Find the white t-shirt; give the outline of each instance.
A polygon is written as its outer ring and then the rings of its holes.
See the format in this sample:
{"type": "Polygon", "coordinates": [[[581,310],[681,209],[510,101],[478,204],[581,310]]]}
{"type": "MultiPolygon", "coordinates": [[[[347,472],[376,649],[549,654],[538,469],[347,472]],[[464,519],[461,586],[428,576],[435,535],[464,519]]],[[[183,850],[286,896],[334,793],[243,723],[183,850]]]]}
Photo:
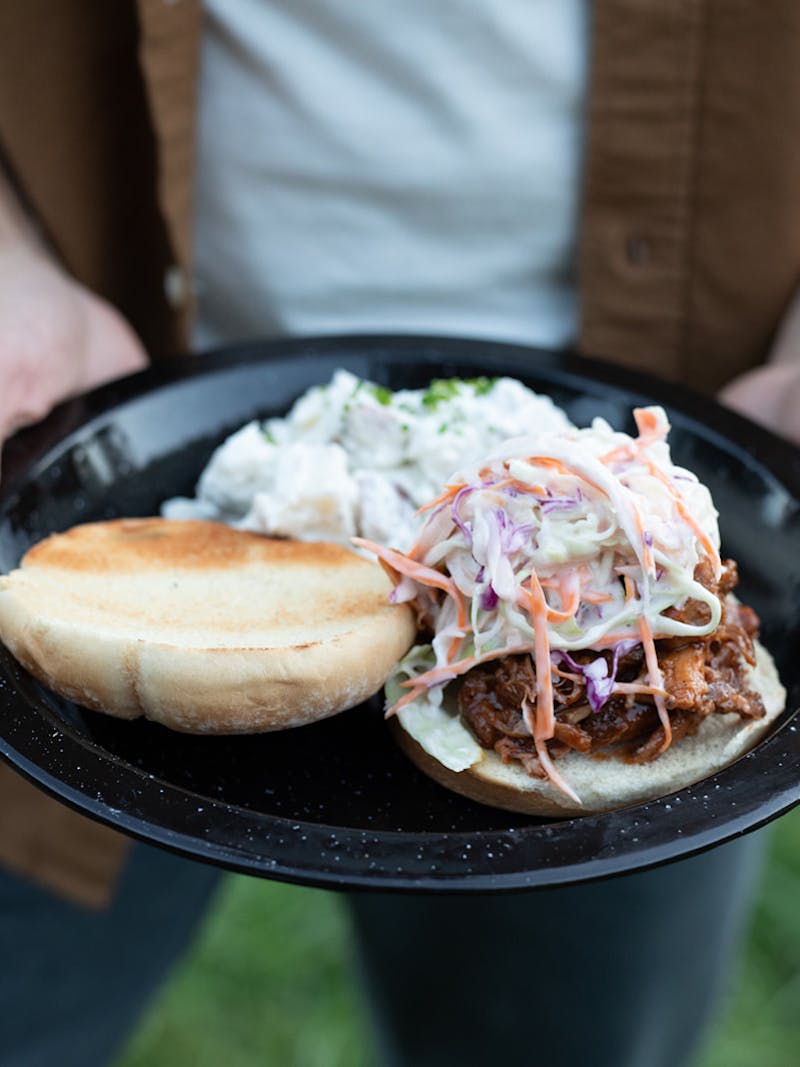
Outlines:
{"type": "Polygon", "coordinates": [[[576,329],[575,251],[588,25],[587,0],[207,0],[202,67],[196,234],[201,346],[239,338],[353,331],[421,332],[492,337],[553,346],[569,343],[576,329]]]}

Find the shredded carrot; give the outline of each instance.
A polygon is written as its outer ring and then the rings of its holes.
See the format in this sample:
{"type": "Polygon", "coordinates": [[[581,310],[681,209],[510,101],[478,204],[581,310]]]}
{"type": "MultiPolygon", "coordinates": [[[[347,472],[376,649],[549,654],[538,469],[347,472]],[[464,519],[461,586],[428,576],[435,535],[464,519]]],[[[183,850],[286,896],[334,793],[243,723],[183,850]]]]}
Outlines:
{"type": "MultiPolygon", "coordinates": [[[[577,585],[573,588],[562,581],[556,584],[549,581],[546,588],[559,589],[562,602],[562,610],[558,610],[552,607],[545,601],[547,622],[564,622],[574,617],[580,604],[580,591],[577,585]]],[[[521,582],[517,593],[516,602],[528,610],[529,614],[533,617],[534,613],[532,604],[531,577],[521,582]]],[[[540,583],[540,587],[545,587],[544,583],[540,583]]]]}
{"type": "Polygon", "coordinates": [[[405,706],[413,702],[429,688],[425,685],[416,685],[396,701],[384,714],[387,719],[395,714],[405,706]]]}
{"type": "Polygon", "coordinates": [[[708,536],[691,513],[681,495],[675,488],[670,480],[657,465],[645,457],[645,461],[651,474],[667,488],[680,515],[692,530],[711,561],[717,580],[721,573],[721,560],[718,552],[708,536]]]}
{"type": "Polygon", "coordinates": [[[407,576],[423,585],[435,587],[450,595],[456,604],[457,612],[457,625],[465,630],[468,620],[465,599],[452,578],[447,577],[436,570],[408,558],[396,550],[390,549],[365,539],[356,537],[351,539],[352,543],[373,553],[399,573],[407,576]]]}
{"type": "Polygon", "coordinates": [[[526,644],[505,649],[498,649],[468,657],[456,663],[441,667],[436,667],[401,684],[404,688],[424,681],[425,688],[431,688],[444,681],[448,681],[467,672],[475,666],[501,657],[529,653],[533,650],[533,645],[526,644]]]}
{"type": "Polygon", "coordinates": [[[596,639],[593,644],[593,648],[599,651],[603,650],[612,649],[621,641],[635,636],[631,631],[617,631],[610,632],[596,639]]]}
{"type": "MultiPolygon", "coordinates": [[[[671,743],[671,724],[664,700],[663,675],[659,666],[652,631],[645,615],[641,613],[637,619],[637,627],[645,655],[649,684],[665,734],[665,741],[659,752],[665,751],[671,743]]],[[[624,575],[624,579],[626,594],[626,603],[633,598],[634,590],[634,584],[628,575],[624,575]]],[[[630,692],[635,690],[626,690],[630,692]]]]}
{"type": "MultiPolygon", "coordinates": [[[[666,428],[658,423],[657,417],[649,409],[634,409],[634,416],[640,436],[636,441],[611,451],[600,457],[600,462],[606,464],[617,459],[633,458],[634,452],[647,468],[650,475],[658,480],[667,489],[680,516],[690,527],[712,563],[717,579],[721,572],[721,560],[717,550],[706,533],[691,513],[685,501],[668,476],[655,462],[643,453],[644,449],[656,441],[663,440],[666,435],[666,428]]],[[[642,538],[648,563],[647,570],[652,564],[652,551],[642,538]]],[[[644,533],[638,509],[635,509],[638,532],[644,533]]]]}
{"type": "MultiPolygon", "coordinates": [[[[598,459],[605,464],[617,458],[632,458],[634,450],[638,453],[638,457],[646,466],[650,475],[658,480],[668,491],[682,519],[688,524],[711,561],[717,578],[721,572],[721,561],[718,552],[708,536],[691,513],[683,498],[664,471],[650,458],[642,454],[643,449],[653,442],[664,438],[665,432],[663,428],[659,429],[655,416],[646,409],[634,409],[634,415],[640,435],[638,440],[607,453],[598,459]]],[[[638,531],[643,534],[641,519],[637,509],[635,509],[638,531]]],[[[652,554],[648,545],[643,541],[647,554],[652,560],[652,554]]]]}
{"type": "Polygon", "coordinates": [[[626,682],[614,682],[613,693],[624,693],[650,695],[660,695],[665,698],[668,695],[665,689],[637,682],[624,683],[626,682]]]}
{"type": "Polygon", "coordinates": [[[580,682],[583,680],[581,676],[570,672],[566,672],[559,668],[551,664],[551,672],[561,678],[576,682],[580,682]]]}
{"type": "Polygon", "coordinates": [[[398,584],[402,577],[398,571],[389,564],[386,560],[379,558],[378,562],[384,572],[395,587],[398,584]]]}
{"type": "Polygon", "coordinates": [[[447,656],[448,662],[452,663],[456,658],[463,642],[463,638],[457,636],[452,639],[449,646],[447,656]]]}
{"type": "Polygon", "coordinates": [[[416,515],[420,515],[436,507],[440,504],[447,504],[461,490],[466,488],[466,482],[462,482],[457,485],[445,485],[444,492],[440,493],[426,504],[424,504],[413,513],[416,515]]]}
{"type": "Polygon", "coordinates": [[[453,485],[446,485],[444,490],[439,496],[418,508],[414,515],[418,516],[442,504],[453,500],[459,491],[467,486],[465,482],[453,485]]]}
{"type": "Polygon", "coordinates": [[[553,736],[555,724],[549,641],[547,630],[547,605],[544,594],[535,571],[532,571],[530,579],[530,607],[534,632],[534,652],[537,688],[536,722],[533,734],[535,739],[545,740],[553,736]]]}
{"type": "Polygon", "coordinates": [[[535,739],[535,744],[538,757],[548,777],[556,787],[560,789],[576,803],[580,805],[582,802],[577,794],[560,774],[556,769],[550,756],[544,739],[535,739]]]}
{"type": "Polygon", "coordinates": [[[582,590],[581,596],[586,603],[598,605],[600,604],[612,602],[614,598],[611,594],[601,593],[591,590],[582,590]]]}
{"type": "Polygon", "coordinates": [[[618,460],[631,459],[645,448],[659,440],[663,440],[666,436],[667,429],[664,425],[660,425],[656,416],[650,409],[638,408],[633,411],[639,436],[637,440],[626,443],[599,457],[599,461],[607,465],[618,460]]]}
{"type": "MultiPolygon", "coordinates": [[[[600,604],[612,602],[614,598],[611,594],[599,592],[589,588],[589,584],[593,579],[593,575],[590,567],[585,564],[581,564],[576,571],[580,585],[580,595],[582,600],[590,604],[600,604]]],[[[540,583],[544,586],[544,582],[540,583]]]]}
{"type": "Polygon", "coordinates": [[[657,440],[663,440],[666,436],[668,428],[667,424],[659,422],[658,418],[651,408],[634,408],[633,413],[639,436],[638,445],[644,445],[649,444],[657,440]]]}
{"type": "Polygon", "coordinates": [[[605,465],[609,465],[619,460],[630,459],[634,453],[634,448],[633,443],[627,443],[597,457],[599,462],[605,465]]]}
{"type": "Polygon", "coordinates": [[[475,666],[498,658],[532,652],[533,645],[527,644],[504,649],[498,649],[466,658],[456,663],[441,667],[434,668],[399,684],[404,688],[410,688],[410,693],[406,694],[385,713],[389,717],[402,707],[411,702],[423,692],[438,685],[452,680],[469,671],[475,666]]]}
{"type": "Polygon", "coordinates": [[[580,605],[581,591],[577,573],[573,572],[565,577],[560,575],[559,592],[562,606],[560,612],[548,605],[547,616],[549,622],[564,622],[574,617],[580,605]]]}
{"type": "Polygon", "coordinates": [[[545,488],[539,485],[534,485],[513,477],[509,477],[491,486],[497,489],[510,487],[515,489],[520,492],[541,497],[546,497],[546,492],[545,488]]]}
{"type": "Polygon", "coordinates": [[[559,473],[569,476],[575,475],[575,471],[563,462],[552,457],[540,456],[532,456],[527,458],[527,462],[555,470],[559,473]]]}
{"type": "Polygon", "coordinates": [[[608,496],[607,491],[585,474],[562,461],[549,457],[533,456],[528,458],[528,462],[555,469],[560,473],[577,478],[593,488],[604,496],[608,496]]]}
{"type": "Polygon", "coordinates": [[[637,623],[644,651],[650,686],[655,690],[661,690],[653,694],[654,700],[665,735],[665,739],[659,750],[659,754],[663,753],[670,746],[672,738],[671,724],[663,695],[663,675],[659,666],[652,631],[646,618],[643,614],[638,617],[637,623]]]}

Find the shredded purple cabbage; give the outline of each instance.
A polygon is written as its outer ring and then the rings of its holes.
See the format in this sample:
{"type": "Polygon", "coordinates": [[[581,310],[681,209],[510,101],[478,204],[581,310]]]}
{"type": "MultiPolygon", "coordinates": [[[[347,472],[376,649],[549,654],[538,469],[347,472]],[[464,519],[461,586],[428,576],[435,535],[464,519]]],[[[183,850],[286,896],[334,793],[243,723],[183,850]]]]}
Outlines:
{"type": "Polygon", "coordinates": [[[579,664],[564,650],[556,650],[551,653],[551,661],[557,666],[560,661],[566,662],[570,669],[584,678],[588,702],[594,712],[600,711],[611,695],[616,678],[620,658],[639,644],[638,640],[632,638],[620,641],[614,649],[610,671],[605,656],[599,655],[588,664],[579,664]]]}
{"type": "Polygon", "coordinates": [[[565,497],[546,499],[537,498],[540,503],[542,512],[546,514],[554,511],[563,510],[567,510],[575,507],[578,502],[577,498],[565,497]]]}
{"type": "Polygon", "coordinates": [[[453,520],[462,533],[468,546],[471,547],[473,542],[471,530],[462,519],[460,515],[459,508],[461,498],[466,494],[473,491],[475,487],[470,485],[462,487],[456,494],[451,505],[451,512],[453,520]]]}
{"type": "Polygon", "coordinates": [[[501,550],[505,556],[512,555],[526,544],[529,536],[535,527],[531,524],[514,525],[503,510],[499,508],[495,508],[490,512],[495,521],[499,536],[501,550]]]}
{"type": "Polygon", "coordinates": [[[497,606],[499,599],[497,594],[490,583],[482,592],[480,600],[480,606],[483,610],[488,611],[494,610],[497,606]]]}

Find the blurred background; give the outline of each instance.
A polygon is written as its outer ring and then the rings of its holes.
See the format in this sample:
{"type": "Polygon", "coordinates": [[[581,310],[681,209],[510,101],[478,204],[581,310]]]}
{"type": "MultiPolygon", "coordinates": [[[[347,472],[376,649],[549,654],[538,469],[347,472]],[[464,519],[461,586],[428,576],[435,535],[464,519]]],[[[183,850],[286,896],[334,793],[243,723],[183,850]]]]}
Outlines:
{"type": "MultiPolygon", "coordinates": [[[[114,1067],[250,1067],[273,1064],[294,1067],[372,1067],[373,1062],[353,978],[345,917],[336,894],[230,875],[194,949],[114,1067]]],[[[800,809],[781,819],[770,832],[769,858],[738,974],[732,975],[728,1005],[694,1067],[797,1067],[800,1044],[800,809]]]]}

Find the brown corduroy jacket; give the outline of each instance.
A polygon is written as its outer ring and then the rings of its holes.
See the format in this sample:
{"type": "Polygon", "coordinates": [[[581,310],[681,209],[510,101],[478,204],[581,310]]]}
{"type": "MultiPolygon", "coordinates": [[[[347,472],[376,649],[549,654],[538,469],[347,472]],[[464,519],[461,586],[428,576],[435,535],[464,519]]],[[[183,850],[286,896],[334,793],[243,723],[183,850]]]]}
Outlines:
{"type": "MultiPolygon", "coordinates": [[[[584,353],[631,365],[710,391],[764,359],[780,318],[800,283],[800,7],[795,0],[594,0],[579,262],[580,348],[584,353]]],[[[191,306],[191,190],[201,12],[199,0],[28,0],[0,6],[0,161],[56,254],[73,274],[124,311],[154,356],[185,350],[191,306]]],[[[50,801],[4,767],[0,771],[0,861],[92,906],[109,901],[126,848],[124,838],[50,801]]]]}

